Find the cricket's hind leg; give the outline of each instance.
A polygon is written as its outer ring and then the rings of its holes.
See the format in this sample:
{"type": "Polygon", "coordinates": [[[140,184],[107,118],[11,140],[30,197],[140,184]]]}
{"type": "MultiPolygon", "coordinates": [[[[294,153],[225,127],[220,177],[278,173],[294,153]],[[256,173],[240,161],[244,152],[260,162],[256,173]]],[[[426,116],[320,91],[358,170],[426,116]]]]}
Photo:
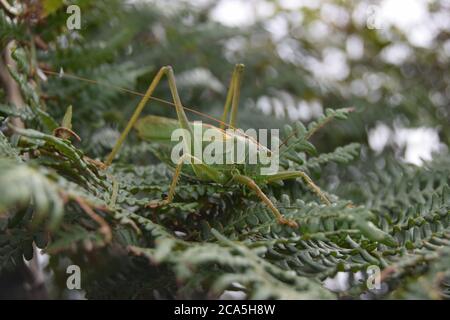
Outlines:
{"type": "Polygon", "coordinates": [[[126,127],[121,134],[118,140],[114,146],[111,152],[108,156],[105,162],[105,166],[109,166],[120,149],[121,145],[122,145],[131,129],[138,119],[140,115],[146,104],[151,97],[153,93],[160,81],[162,77],[166,72],[167,67],[162,67],[153,79],[142,99],[141,99],[134,112],[127,124],[126,127]]]}
{"type": "Polygon", "coordinates": [[[230,83],[229,89],[227,95],[223,113],[221,120],[220,128],[225,129],[227,118],[230,111],[230,105],[231,107],[231,113],[230,120],[228,125],[231,129],[235,128],[237,119],[237,112],[239,103],[240,95],[240,89],[242,78],[242,73],[244,69],[244,64],[237,64],[234,69],[230,83]]]}
{"type": "Polygon", "coordinates": [[[258,197],[267,205],[274,215],[278,223],[282,224],[287,225],[294,228],[298,228],[298,225],[296,221],[288,219],[283,216],[272,202],[264,193],[259,187],[254,180],[246,176],[237,174],[233,176],[234,180],[246,186],[255,192],[258,197]]]}
{"type": "Polygon", "coordinates": [[[284,171],[273,175],[267,176],[266,181],[267,183],[284,180],[291,179],[301,178],[311,190],[314,193],[318,196],[323,203],[327,205],[331,205],[331,202],[326,195],[313,181],[305,172],[301,171],[284,171]]]}
{"type": "Polygon", "coordinates": [[[134,112],[113,148],[111,152],[108,156],[105,162],[106,167],[110,165],[130,131],[138,119],[142,111],[149,100],[151,98],[154,91],[160,82],[163,76],[166,75],[168,80],[169,86],[172,96],[180,125],[180,127],[187,130],[192,135],[192,128],[191,128],[183,108],[176,85],[175,78],[172,68],[169,66],[165,66],[160,69],[153,79],[143,97],[137,106],[134,112]]]}

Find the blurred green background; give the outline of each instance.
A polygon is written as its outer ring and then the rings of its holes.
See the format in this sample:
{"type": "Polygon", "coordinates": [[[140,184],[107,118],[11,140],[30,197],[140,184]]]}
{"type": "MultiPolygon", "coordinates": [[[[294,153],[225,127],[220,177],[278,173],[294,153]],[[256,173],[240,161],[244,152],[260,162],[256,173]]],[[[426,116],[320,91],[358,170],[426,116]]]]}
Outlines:
{"type": "MultiPolygon", "coordinates": [[[[331,124],[329,129],[313,138],[321,151],[331,151],[335,146],[354,141],[367,143],[376,154],[384,150],[392,151],[401,159],[420,165],[421,158],[429,159],[432,153],[445,150],[450,138],[450,77],[448,73],[450,53],[450,1],[398,1],[394,0],[374,1],[229,0],[215,1],[203,0],[187,1],[74,1],[81,7],[81,29],[67,32],[65,22],[68,14],[58,12],[50,13],[44,24],[36,26],[42,29],[42,38],[52,46],[39,60],[48,62],[52,69],[107,82],[144,92],[160,66],[169,64],[174,67],[183,104],[219,118],[234,63],[246,64],[238,124],[244,128],[273,128],[297,120],[308,122],[318,117],[325,108],[355,107],[357,111],[344,126],[331,124]]],[[[50,110],[62,116],[68,104],[74,105],[74,119],[86,119],[97,127],[86,127],[82,121],[74,124],[82,137],[93,137],[93,143],[110,141],[106,137],[125,124],[139,98],[106,87],[100,94],[89,83],[50,77],[46,90],[57,99],[49,99],[50,110]]],[[[174,115],[174,111],[161,104],[153,103],[145,112],[162,115],[174,115]]],[[[168,85],[162,84],[157,91],[157,97],[170,99],[168,85]]],[[[195,114],[189,114],[190,119],[199,119],[195,114]]]]}

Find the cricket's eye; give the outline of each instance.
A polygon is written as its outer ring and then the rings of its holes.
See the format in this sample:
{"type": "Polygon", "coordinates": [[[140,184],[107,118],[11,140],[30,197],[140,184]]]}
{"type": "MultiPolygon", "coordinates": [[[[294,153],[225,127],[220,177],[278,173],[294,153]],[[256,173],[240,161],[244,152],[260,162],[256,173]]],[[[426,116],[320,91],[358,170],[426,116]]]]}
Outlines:
{"type": "Polygon", "coordinates": [[[166,200],[168,198],[168,194],[166,193],[162,193],[161,196],[162,200],[166,200]]]}

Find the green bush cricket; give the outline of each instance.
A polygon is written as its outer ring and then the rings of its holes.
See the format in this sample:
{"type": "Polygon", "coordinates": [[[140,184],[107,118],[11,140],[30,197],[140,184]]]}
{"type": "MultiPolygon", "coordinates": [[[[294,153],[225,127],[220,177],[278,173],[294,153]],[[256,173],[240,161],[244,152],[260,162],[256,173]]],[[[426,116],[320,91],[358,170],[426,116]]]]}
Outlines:
{"type": "MultiPolygon", "coordinates": [[[[193,137],[190,148],[202,138],[194,134],[196,124],[189,121],[186,115],[177,90],[173,69],[169,65],[160,69],[152,81],[105,162],[107,166],[111,164],[130,131],[135,126],[140,136],[144,140],[160,142],[165,141],[170,141],[171,132],[178,128],[182,128],[193,137]],[[177,115],[177,120],[163,117],[149,116],[139,119],[140,115],[146,104],[150,100],[155,89],[164,75],[167,77],[177,115]]],[[[199,162],[192,154],[184,153],[177,164],[167,198],[149,205],[153,206],[164,205],[173,201],[177,184],[185,162],[190,161],[188,165],[197,179],[214,182],[221,184],[241,184],[252,190],[268,207],[275,217],[278,223],[298,228],[297,222],[285,218],[258,185],[276,182],[281,180],[301,178],[313,192],[317,194],[324,203],[329,206],[330,202],[326,196],[307,174],[301,171],[281,171],[271,175],[260,175],[254,166],[238,165],[234,164],[214,165],[199,162]]],[[[203,125],[201,132],[205,129],[216,130],[217,136],[223,136],[224,140],[231,139],[239,140],[257,153],[262,152],[264,148],[253,139],[245,135],[226,132],[222,130],[227,126],[235,129],[240,93],[240,86],[244,65],[236,64],[230,83],[225,104],[220,128],[210,125],[203,125]],[[227,117],[231,111],[229,123],[225,124],[227,117]]],[[[189,139],[182,139],[188,144],[189,139]]],[[[269,157],[271,156],[269,149],[269,157]]]]}

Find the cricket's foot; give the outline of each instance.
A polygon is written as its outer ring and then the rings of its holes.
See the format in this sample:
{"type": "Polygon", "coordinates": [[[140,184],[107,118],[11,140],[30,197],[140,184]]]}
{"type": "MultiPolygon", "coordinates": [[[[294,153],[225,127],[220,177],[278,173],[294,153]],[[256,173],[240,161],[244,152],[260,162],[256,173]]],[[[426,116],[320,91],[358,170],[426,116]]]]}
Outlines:
{"type": "Polygon", "coordinates": [[[154,209],[167,205],[169,202],[166,200],[152,200],[145,206],[152,209],[154,209]]]}
{"type": "Polygon", "coordinates": [[[108,167],[108,165],[107,165],[101,161],[90,158],[86,156],[84,156],[83,159],[87,162],[93,165],[98,169],[101,170],[106,170],[108,167]]]}
{"type": "Polygon", "coordinates": [[[297,222],[293,220],[284,218],[279,218],[278,221],[279,225],[280,224],[286,225],[293,228],[297,228],[299,227],[297,222]]]}

